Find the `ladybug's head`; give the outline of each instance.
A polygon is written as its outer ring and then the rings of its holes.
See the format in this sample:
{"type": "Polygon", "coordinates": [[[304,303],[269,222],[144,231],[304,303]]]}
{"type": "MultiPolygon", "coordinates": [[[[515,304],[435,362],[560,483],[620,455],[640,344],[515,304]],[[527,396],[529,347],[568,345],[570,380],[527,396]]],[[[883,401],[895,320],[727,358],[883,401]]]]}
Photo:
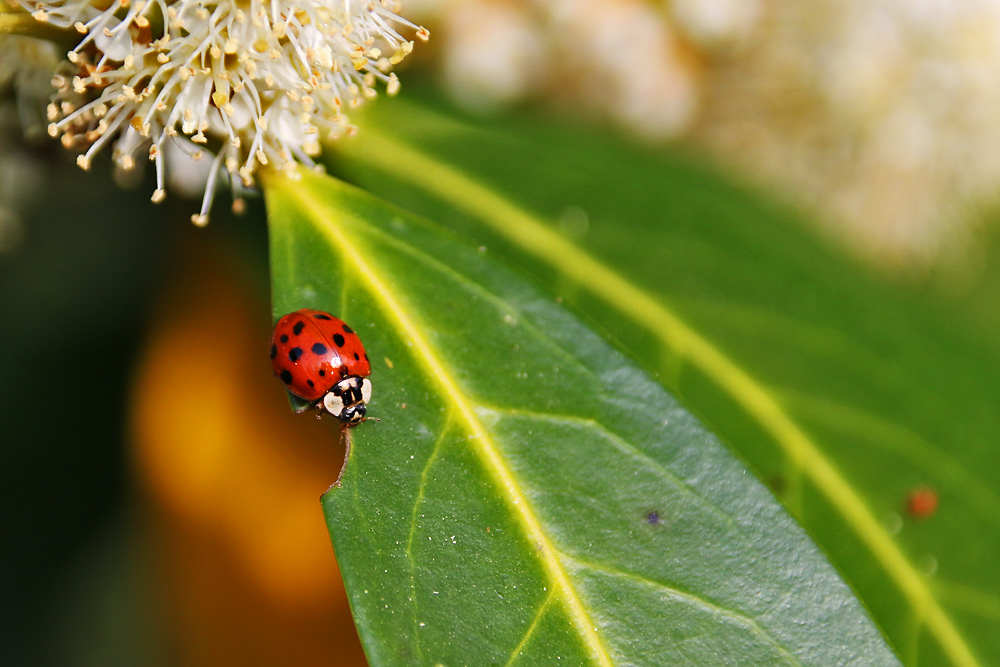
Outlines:
{"type": "Polygon", "coordinates": [[[354,426],[364,421],[366,413],[366,406],[371,397],[372,384],[368,379],[354,375],[343,378],[323,397],[323,406],[331,414],[339,419],[348,426],[354,426]]]}

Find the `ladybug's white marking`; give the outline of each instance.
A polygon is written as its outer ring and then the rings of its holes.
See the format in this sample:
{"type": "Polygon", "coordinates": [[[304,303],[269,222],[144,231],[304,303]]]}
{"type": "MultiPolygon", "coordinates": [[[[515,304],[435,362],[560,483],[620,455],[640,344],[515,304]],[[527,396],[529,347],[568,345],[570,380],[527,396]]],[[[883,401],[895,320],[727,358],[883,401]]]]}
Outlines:
{"type": "Polygon", "coordinates": [[[338,418],[341,416],[344,406],[342,398],[334,393],[332,390],[323,396],[323,404],[327,411],[338,418]]]}
{"type": "Polygon", "coordinates": [[[361,390],[362,397],[362,401],[366,404],[371,401],[372,389],[372,383],[367,379],[362,379],[361,390]]]}

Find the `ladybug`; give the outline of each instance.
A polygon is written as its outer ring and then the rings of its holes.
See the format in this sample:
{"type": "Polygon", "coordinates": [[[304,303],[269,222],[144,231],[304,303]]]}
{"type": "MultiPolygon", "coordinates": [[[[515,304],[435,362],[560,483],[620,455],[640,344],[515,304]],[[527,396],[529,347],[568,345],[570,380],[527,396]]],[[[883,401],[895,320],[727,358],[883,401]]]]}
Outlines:
{"type": "Polygon", "coordinates": [[[306,308],[285,315],[276,323],[271,338],[270,357],[275,377],[279,378],[289,392],[311,403],[299,412],[312,408],[323,409],[339,419],[347,427],[355,426],[365,420],[366,406],[371,397],[372,384],[368,378],[371,371],[369,360],[359,336],[342,320],[326,312],[306,308]]]}

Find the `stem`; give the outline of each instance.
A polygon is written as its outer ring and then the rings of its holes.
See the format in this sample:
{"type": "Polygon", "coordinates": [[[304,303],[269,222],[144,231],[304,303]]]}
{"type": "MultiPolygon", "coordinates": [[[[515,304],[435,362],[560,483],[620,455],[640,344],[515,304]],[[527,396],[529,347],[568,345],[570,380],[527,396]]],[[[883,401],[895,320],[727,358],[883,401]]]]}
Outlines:
{"type": "Polygon", "coordinates": [[[74,31],[53,26],[35,19],[29,14],[18,8],[11,7],[4,2],[0,2],[0,35],[18,35],[37,38],[53,42],[59,45],[72,46],[74,42],[74,31]]]}

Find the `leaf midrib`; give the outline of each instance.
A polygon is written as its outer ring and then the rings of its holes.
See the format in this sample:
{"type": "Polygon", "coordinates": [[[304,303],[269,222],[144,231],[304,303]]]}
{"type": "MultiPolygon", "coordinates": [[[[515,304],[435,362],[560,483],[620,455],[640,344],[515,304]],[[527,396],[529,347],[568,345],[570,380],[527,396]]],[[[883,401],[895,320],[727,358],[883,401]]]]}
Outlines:
{"type": "Polygon", "coordinates": [[[794,389],[774,388],[785,404],[822,424],[851,434],[856,439],[868,438],[873,444],[893,453],[926,474],[938,478],[939,489],[947,489],[950,494],[965,501],[982,519],[1000,529],[1000,497],[991,488],[969,472],[958,460],[943,448],[933,444],[913,431],[881,417],[877,414],[862,408],[794,389]]]}
{"type": "MultiPolygon", "coordinates": [[[[403,336],[412,343],[414,358],[427,367],[429,374],[440,386],[440,395],[448,399],[471,437],[469,442],[503,490],[506,502],[530,542],[537,546],[536,555],[554,587],[562,592],[562,602],[566,612],[596,664],[612,667],[613,663],[585,608],[562,565],[553,546],[528,500],[520,490],[515,478],[502,458],[490,435],[461,391],[452,374],[423,335],[420,328],[397,300],[351,236],[342,232],[333,220],[350,220],[350,214],[343,209],[334,209],[313,194],[300,180],[297,187],[288,187],[288,176],[272,174],[266,177],[269,186],[283,189],[289,198],[297,201],[306,218],[341,251],[341,256],[354,264],[359,281],[367,282],[369,292],[381,302],[403,336]]],[[[308,173],[299,172],[303,181],[312,178],[308,173]]]]}
{"type": "Polygon", "coordinates": [[[556,268],[608,304],[648,329],[664,344],[708,375],[769,433],[857,533],[910,604],[950,660],[961,667],[979,667],[980,664],[922,576],[895,543],[861,498],[811,438],[797,425],[765,387],[653,297],[553,231],[548,225],[488,188],[446,164],[378,133],[375,127],[368,127],[350,153],[354,158],[381,168],[469,212],[529,253],[556,268]]]}

